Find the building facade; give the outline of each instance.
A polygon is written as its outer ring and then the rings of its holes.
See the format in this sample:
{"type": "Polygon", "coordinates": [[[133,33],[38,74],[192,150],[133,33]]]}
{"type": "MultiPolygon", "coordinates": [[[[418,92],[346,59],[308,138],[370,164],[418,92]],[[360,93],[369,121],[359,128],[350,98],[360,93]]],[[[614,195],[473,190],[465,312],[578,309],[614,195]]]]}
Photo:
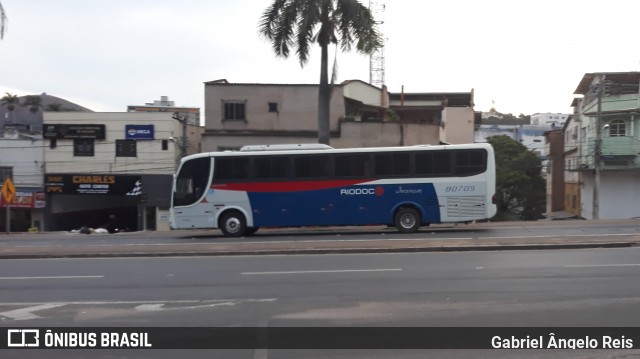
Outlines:
{"type": "Polygon", "coordinates": [[[609,73],[588,73],[584,75],[574,94],[583,95],[581,101],[574,101],[580,120],[576,121],[577,129],[569,135],[580,141],[576,149],[580,155],[569,166],[580,175],[582,185],[581,196],[581,215],[588,219],[615,219],[640,217],[640,140],[640,72],[613,72],[609,73]]]}
{"type": "MultiPolygon", "coordinates": [[[[564,141],[563,145],[564,151],[563,157],[564,163],[564,182],[565,192],[564,211],[577,217],[582,217],[582,212],[581,197],[582,185],[579,171],[581,162],[580,157],[580,148],[581,142],[579,137],[581,132],[580,127],[580,116],[577,114],[568,118],[563,128],[564,141]]],[[[578,108],[578,99],[573,104],[574,108],[578,108]]]]}
{"type": "Polygon", "coordinates": [[[151,103],[147,103],[144,105],[131,105],[127,106],[127,112],[158,112],[171,113],[173,118],[181,124],[181,130],[178,136],[174,138],[174,142],[178,144],[179,152],[180,157],[201,152],[201,140],[204,129],[200,124],[200,108],[196,107],[186,107],[176,106],[174,101],[169,100],[168,96],[161,96],[160,100],[155,100],[151,103]]]}
{"type": "MultiPolygon", "coordinates": [[[[390,94],[385,87],[379,88],[358,80],[351,80],[332,87],[330,110],[331,146],[338,148],[450,143],[473,143],[473,92],[464,94],[390,94]]],[[[294,84],[246,84],[230,83],[224,79],[205,83],[205,108],[206,120],[202,143],[203,151],[229,150],[238,149],[244,145],[298,143],[317,143],[317,109],[318,85],[294,84]]]]}
{"type": "Polygon", "coordinates": [[[11,231],[16,232],[23,232],[32,228],[42,230],[45,202],[43,185],[44,163],[43,153],[42,122],[43,114],[40,106],[24,106],[26,97],[34,98],[39,96],[15,97],[15,103],[0,103],[0,185],[9,177],[17,190],[10,204],[4,198],[0,198],[0,232],[5,232],[8,224],[11,231]],[[10,223],[6,223],[7,213],[7,203],[9,208],[10,223]]]}
{"type": "Polygon", "coordinates": [[[131,231],[142,230],[169,230],[168,211],[170,203],[172,178],[180,151],[174,139],[179,137],[183,126],[168,113],[157,112],[113,113],[47,112],[44,116],[43,132],[44,142],[44,190],[47,202],[45,225],[46,230],[71,230],[83,227],[98,228],[112,216],[116,216],[119,229],[131,231]]]}

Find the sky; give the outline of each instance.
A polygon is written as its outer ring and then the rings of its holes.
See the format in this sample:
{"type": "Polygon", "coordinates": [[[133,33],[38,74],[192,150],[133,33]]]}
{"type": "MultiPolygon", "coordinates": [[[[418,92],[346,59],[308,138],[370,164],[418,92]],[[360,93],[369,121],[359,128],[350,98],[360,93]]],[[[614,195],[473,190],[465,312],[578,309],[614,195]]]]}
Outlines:
{"type": "MultiPolygon", "coordinates": [[[[309,63],[301,67],[296,57],[276,58],[269,43],[260,37],[257,30],[261,14],[272,0],[109,0],[97,1],[75,0],[0,0],[9,20],[4,39],[0,41],[0,93],[23,95],[47,93],[99,112],[125,112],[128,105],[142,105],[167,96],[178,106],[200,107],[204,116],[204,82],[225,78],[231,83],[318,83],[320,50],[314,46],[309,63]]],[[[386,6],[379,19],[385,40],[385,83],[391,93],[457,92],[475,91],[475,111],[487,111],[492,107],[504,114],[570,113],[575,89],[585,73],[640,71],[639,26],[640,0],[454,0],[438,1],[416,0],[376,0],[386,6]]],[[[338,82],[355,79],[369,82],[369,56],[338,52],[338,82]]]]}

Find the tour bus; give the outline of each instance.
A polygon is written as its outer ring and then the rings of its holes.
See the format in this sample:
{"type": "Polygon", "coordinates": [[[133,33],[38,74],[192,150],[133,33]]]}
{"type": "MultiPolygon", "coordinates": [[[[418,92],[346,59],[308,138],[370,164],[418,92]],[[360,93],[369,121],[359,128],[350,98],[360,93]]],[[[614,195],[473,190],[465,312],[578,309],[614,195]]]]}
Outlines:
{"type": "Polygon", "coordinates": [[[411,233],[426,225],[453,222],[467,222],[492,218],[496,214],[495,195],[495,164],[493,148],[484,142],[478,144],[335,149],[321,144],[246,146],[238,151],[201,153],[184,157],[174,178],[170,222],[172,229],[188,229],[219,228],[225,236],[236,237],[251,235],[261,227],[385,225],[394,226],[401,232],[411,233]]]}

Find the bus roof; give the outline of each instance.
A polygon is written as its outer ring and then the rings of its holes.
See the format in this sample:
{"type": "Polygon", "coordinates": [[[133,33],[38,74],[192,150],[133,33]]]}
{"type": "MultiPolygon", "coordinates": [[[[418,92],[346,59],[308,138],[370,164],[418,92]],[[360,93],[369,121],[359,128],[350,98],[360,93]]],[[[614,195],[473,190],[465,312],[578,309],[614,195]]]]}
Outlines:
{"type": "Polygon", "coordinates": [[[298,146],[296,145],[265,145],[256,147],[263,147],[266,149],[231,151],[205,152],[184,157],[181,161],[182,162],[192,159],[206,157],[222,157],[245,156],[251,156],[272,155],[276,153],[279,155],[312,154],[345,153],[367,153],[380,152],[403,151],[428,150],[461,149],[469,149],[478,148],[493,149],[489,143],[472,143],[470,144],[438,145],[421,145],[403,146],[381,147],[340,148],[333,148],[329,146],[316,144],[316,145],[329,147],[322,149],[318,148],[314,149],[306,149],[302,148],[294,149],[285,149],[284,146],[298,146]],[[278,150],[268,149],[277,146],[278,150]]]}

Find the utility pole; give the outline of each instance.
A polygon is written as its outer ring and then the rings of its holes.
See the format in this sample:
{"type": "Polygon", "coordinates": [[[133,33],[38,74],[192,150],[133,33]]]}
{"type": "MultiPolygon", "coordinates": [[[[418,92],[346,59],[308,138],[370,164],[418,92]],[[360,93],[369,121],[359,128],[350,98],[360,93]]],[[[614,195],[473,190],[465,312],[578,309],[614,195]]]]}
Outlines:
{"type": "Polygon", "coordinates": [[[600,194],[601,170],[602,135],[601,119],[602,115],[602,100],[605,90],[605,77],[603,74],[601,81],[598,85],[597,96],[596,130],[595,134],[596,136],[594,147],[594,179],[593,196],[592,219],[599,219],[599,211],[600,203],[599,198],[600,194]]]}
{"type": "Polygon", "coordinates": [[[182,124],[182,137],[179,146],[180,148],[181,158],[186,156],[187,154],[188,143],[187,134],[187,116],[184,116],[180,117],[180,114],[176,112],[176,113],[173,114],[172,118],[176,120],[182,124]]]}

